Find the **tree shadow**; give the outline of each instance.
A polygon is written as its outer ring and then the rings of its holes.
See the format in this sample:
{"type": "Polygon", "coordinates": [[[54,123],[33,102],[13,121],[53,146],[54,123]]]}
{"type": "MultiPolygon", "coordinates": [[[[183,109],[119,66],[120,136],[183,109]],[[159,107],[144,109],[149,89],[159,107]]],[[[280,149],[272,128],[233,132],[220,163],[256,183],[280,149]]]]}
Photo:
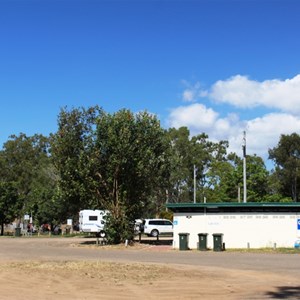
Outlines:
{"type": "Polygon", "coordinates": [[[267,292],[266,295],[271,298],[276,299],[300,299],[300,286],[279,286],[281,287],[277,287],[277,291],[267,292]]]}
{"type": "Polygon", "coordinates": [[[80,245],[107,245],[108,243],[106,238],[98,237],[98,238],[95,236],[87,236],[89,237],[84,237],[85,239],[85,241],[80,242],[80,245]]]}
{"type": "Polygon", "coordinates": [[[81,242],[80,245],[93,245],[97,244],[97,242],[96,237],[95,239],[87,241],[81,242]]]}
{"type": "Polygon", "coordinates": [[[154,245],[171,246],[173,243],[173,238],[171,237],[165,237],[162,239],[158,237],[159,238],[153,238],[143,237],[140,239],[136,238],[134,241],[139,243],[141,244],[154,245]]]}
{"type": "MultiPolygon", "coordinates": [[[[141,237],[137,236],[134,238],[133,242],[136,243],[147,245],[168,246],[172,246],[173,244],[173,236],[167,236],[163,235],[156,237],[150,237],[142,235],[141,237]]],[[[81,245],[107,245],[108,243],[106,238],[98,238],[94,236],[87,236],[89,237],[84,237],[85,240],[80,242],[81,245]]],[[[131,242],[133,241],[129,241],[129,245],[131,242]]]]}

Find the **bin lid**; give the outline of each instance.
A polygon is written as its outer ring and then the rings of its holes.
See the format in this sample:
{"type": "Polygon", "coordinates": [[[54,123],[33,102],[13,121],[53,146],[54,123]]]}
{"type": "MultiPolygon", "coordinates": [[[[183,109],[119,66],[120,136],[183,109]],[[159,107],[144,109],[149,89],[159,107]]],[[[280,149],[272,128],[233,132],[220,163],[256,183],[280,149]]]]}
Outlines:
{"type": "Polygon", "coordinates": [[[208,235],[208,233],[198,233],[198,235],[208,235]]]}
{"type": "Polygon", "coordinates": [[[179,233],[179,235],[189,235],[189,233],[179,233]]]}
{"type": "Polygon", "coordinates": [[[213,236],[218,235],[223,235],[223,233],[214,233],[213,236]]]}

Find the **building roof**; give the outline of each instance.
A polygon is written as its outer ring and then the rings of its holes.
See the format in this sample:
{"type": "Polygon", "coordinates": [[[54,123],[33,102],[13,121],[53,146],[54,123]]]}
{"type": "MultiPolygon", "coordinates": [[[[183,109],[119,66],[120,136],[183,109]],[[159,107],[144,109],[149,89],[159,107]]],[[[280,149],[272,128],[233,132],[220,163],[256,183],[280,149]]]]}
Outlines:
{"type": "Polygon", "coordinates": [[[206,213],[213,212],[211,213],[220,212],[300,212],[300,203],[292,202],[283,203],[279,203],[253,202],[244,203],[232,202],[220,202],[218,203],[167,203],[167,208],[174,212],[190,213],[193,212],[208,212],[206,213]]]}

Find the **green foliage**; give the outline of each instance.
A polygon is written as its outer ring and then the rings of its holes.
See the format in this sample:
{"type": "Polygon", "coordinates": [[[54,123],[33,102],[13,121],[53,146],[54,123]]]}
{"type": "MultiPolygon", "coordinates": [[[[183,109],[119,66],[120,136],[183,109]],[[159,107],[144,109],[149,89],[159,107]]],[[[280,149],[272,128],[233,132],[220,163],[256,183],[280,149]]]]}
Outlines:
{"type": "Polygon", "coordinates": [[[283,195],[285,197],[289,197],[295,201],[295,202],[299,201],[300,183],[300,172],[299,168],[300,164],[300,136],[296,133],[289,135],[281,135],[278,145],[272,149],[269,150],[269,158],[273,160],[276,166],[274,171],[273,182],[273,190],[276,186],[276,192],[283,195]],[[275,184],[275,178],[278,181],[275,184]]]}
{"type": "Polygon", "coordinates": [[[61,110],[58,120],[58,129],[57,133],[51,136],[51,150],[52,160],[59,176],[58,187],[58,197],[61,208],[61,218],[66,218],[77,215],[80,210],[87,207],[91,209],[97,208],[97,203],[94,188],[91,184],[90,178],[93,170],[94,143],[95,135],[94,131],[96,119],[102,112],[100,108],[96,106],[88,109],[80,108],[68,111],[66,108],[61,110]]]}
{"type": "MultiPolygon", "coordinates": [[[[228,141],[212,142],[205,133],[192,137],[187,127],[162,129],[156,117],[146,112],[135,114],[125,109],[112,114],[107,113],[97,106],[88,108],[62,109],[58,117],[58,131],[49,138],[38,135],[28,137],[24,134],[11,136],[0,152],[0,221],[7,222],[26,213],[33,214],[35,222],[55,224],[65,222],[67,218],[77,219],[80,209],[104,209],[110,211],[106,226],[110,242],[117,243],[133,238],[133,223],[135,219],[145,217],[158,217],[173,218],[165,209],[165,202],[192,202],[196,187],[196,202],[230,202],[240,200],[243,196],[243,160],[234,153],[227,154],[228,141]]],[[[300,136],[295,133],[289,136],[282,135],[278,145],[269,151],[270,158],[277,164],[274,171],[268,173],[262,159],[255,155],[247,157],[247,189],[248,201],[284,202],[293,199],[298,201],[300,172],[299,167],[300,136]]]]}
{"type": "Polygon", "coordinates": [[[157,118],[145,112],[135,115],[127,110],[122,110],[114,114],[107,114],[97,107],[92,107],[87,110],[83,109],[62,110],[59,117],[59,131],[51,138],[51,148],[52,158],[59,175],[59,186],[61,206],[65,208],[64,214],[73,215],[80,210],[86,208],[92,209],[97,208],[111,211],[107,225],[107,229],[113,242],[125,241],[132,234],[133,226],[128,224],[140,216],[149,203],[150,198],[160,194],[162,189],[166,189],[168,177],[168,145],[164,132],[157,118]]]}
{"type": "Polygon", "coordinates": [[[218,181],[217,175],[212,173],[212,168],[215,168],[218,164],[218,162],[222,162],[225,160],[226,150],[229,144],[225,141],[221,141],[216,143],[209,141],[208,137],[205,133],[190,138],[189,130],[185,127],[182,127],[178,129],[171,128],[168,132],[171,146],[170,158],[171,162],[171,173],[169,191],[169,198],[174,202],[189,202],[193,200],[194,184],[194,167],[196,170],[196,179],[197,201],[204,201],[204,197],[212,199],[210,191],[215,188],[218,181]]]}
{"type": "Polygon", "coordinates": [[[155,117],[145,112],[134,115],[129,110],[122,110],[114,114],[104,114],[98,119],[97,126],[97,133],[93,160],[94,176],[93,180],[99,201],[102,207],[110,211],[112,221],[108,223],[108,227],[117,226],[122,228],[121,232],[116,233],[115,228],[110,229],[111,234],[115,234],[114,241],[121,242],[128,238],[127,223],[133,221],[141,216],[148,205],[151,198],[156,192],[164,187],[165,183],[168,178],[163,176],[167,174],[167,163],[168,159],[167,155],[168,147],[164,134],[165,134],[158,121],[155,117]]]}
{"type": "Polygon", "coordinates": [[[266,200],[268,189],[267,182],[268,184],[268,178],[269,174],[265,167],[263,159],[255,155],[253,156],[247,156],[247,201],[252,202],[262,202],[266,200]]]}
{"type": "Polygon", "coordinates": [[[240,185],[240,179],[237,172],[236,166],[229,161],[219,161],[215,160],[217,161],[213,161],[209,170],[207,173],[207,180],[206,178],[207,186],[205,192],[207,196],[208,202],[232,202],[238,200],[238,188],[240,185]]]}
{"type": "Polygon", "coordinates": [[[167,219],[173,222],[173,212],[164,210],[165,211],[161,211],[158,217],[160,218],[167,219]]]}
{"type": "Polygon", "coordinates": [[[133,240],[134,236],[134,221],[128,218],[125,212],[125,210],[123,214],[122,212],[118,218],[111,214],[108,214],[105,218],[106,220],[105,229],[107,236],[108,243],[113,244],[117,244],[123,241],[129,240],[133,240]]]}
{"type": "Polygon", "coordinates": [[[41,135],[36,135],[29,137],[22,133],[18,136],[12,135],[9,140],[5,143],[2,151],[1,152],[1,164],[0,177],[2,182],[8,182],[13,183],[14,187],[17,191],[18,195],[18,205],[12,205],[15,208],[14,215],[20,218],[25,213],[31,212],[32,206],[37,200],[35,196],[39,187],[45,189],[43,182],[39,182],[41,178],[40,174],[42,174],[47,168],[50,161],[48,149],[49,148],[48,139],[41,135]]]}
{"type": "Polygon", "coordinates": [[[4,181],[0,182],[0,217],[1,235],[5,234],[4,233],[4,224],[12,222],[17,216],[18,211],[20,208],[20,204],[18,195],[18,191],[16,187],[16,184],[11,182],[2,182],[4,181]]]}

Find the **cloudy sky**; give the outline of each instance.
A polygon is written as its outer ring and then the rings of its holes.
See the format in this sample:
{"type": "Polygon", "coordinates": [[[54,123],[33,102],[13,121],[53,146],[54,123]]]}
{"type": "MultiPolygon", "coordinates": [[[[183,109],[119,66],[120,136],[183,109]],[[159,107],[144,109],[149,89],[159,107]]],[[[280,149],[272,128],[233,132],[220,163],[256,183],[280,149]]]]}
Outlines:
{"type": "Polygon", "coordinates": [[[199,82],[189,86],[182,92],[182,99],[186,103],[171,110],[171,112],[168,120],[171,127],[179,127],[184,124],[189,127],[193,135],[203,131],[216,141],[224,139],[228,140],[232,151],[239,153],[241,148],[243,133],[244,130],[246,134],[248,154],[258,154],[266,159],[268,156],[268,149],[277,145],[279,138],[281,134],[289,134],[295,132],[299,133],[300,125],[300,74],[290,79],[270,79],[262,81],[254,80],[245,75],[235,75],[226,79],[216,81],[207,89],[201,88],[201,83],[199,82]]]}
{"type": "Polygon", "coordinates": [[[0,133],[0,147],[13,134],[25,133],[29,136],[39,132],[46,135],[57,130],[57,116],[62,107],[73,107],[99,105],[110,113],[126,107],[135,112],[146,110],[157,115],[165,128],[172,127],[189,126],[192,136],[204,132],[214,141],[229,140],[230,150],[242,155],[242,145],[243,130],[247,132],[247,154],[257,154],[267,160],[269,148],[276,146],[281,134],[300,133],[300,2],[296,0],[196,0],[192,1],[168,0],[115,1],[87,0],[0,0],[0,98],[1,104],[0,133]]]}

